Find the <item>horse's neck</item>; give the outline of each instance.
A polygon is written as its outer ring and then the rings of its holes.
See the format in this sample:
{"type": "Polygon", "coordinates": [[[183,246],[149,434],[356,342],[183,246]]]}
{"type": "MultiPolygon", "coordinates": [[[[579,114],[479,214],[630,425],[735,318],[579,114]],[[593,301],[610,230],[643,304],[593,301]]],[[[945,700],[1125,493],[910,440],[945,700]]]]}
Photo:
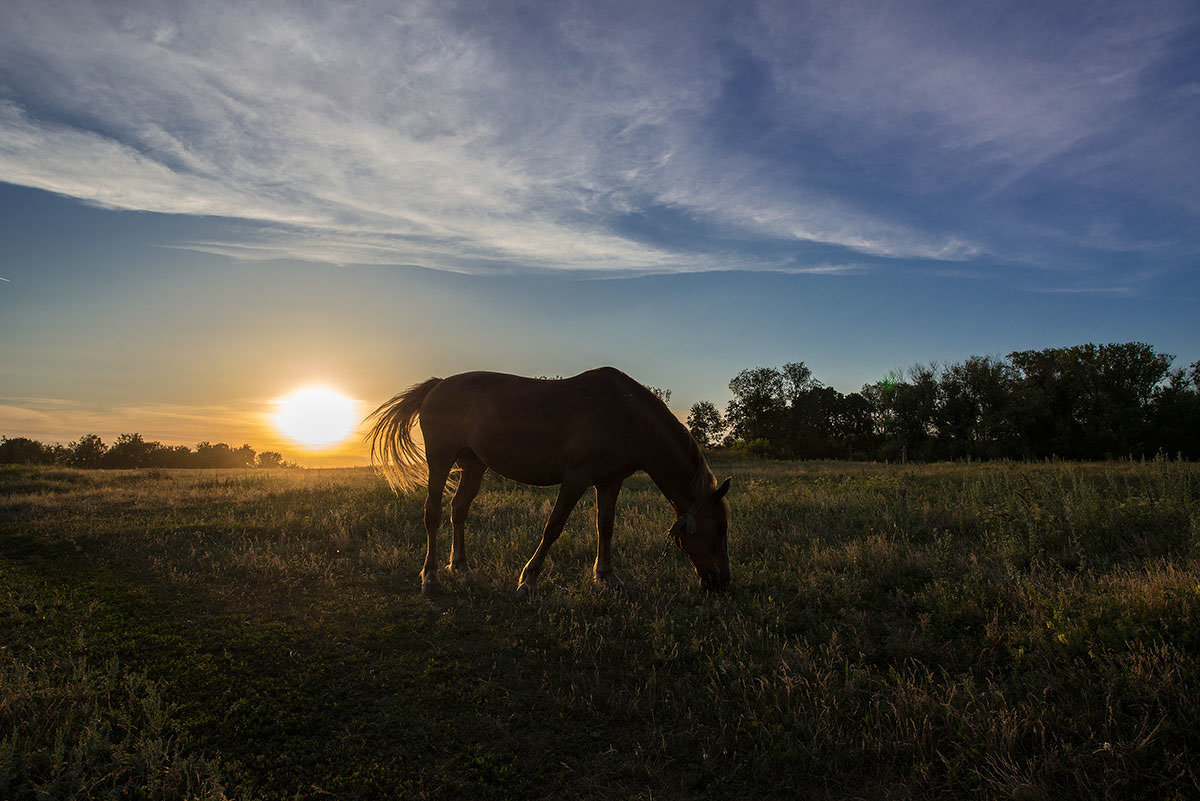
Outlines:
{"type": "Polygon", "coordinates": [[[707,474],[708,482],[712,482],[711,473],[698,449],[689,448],[686,440],[681,442],[672,438],[672,441],[663,443],[663,447],[655,449],[654,457],[645,468],[648,475],[668,500],[675,507],[678,514],[682,514],[696,501],[697,485],[705,482],[697,480],[697,473],[707,474]]]}

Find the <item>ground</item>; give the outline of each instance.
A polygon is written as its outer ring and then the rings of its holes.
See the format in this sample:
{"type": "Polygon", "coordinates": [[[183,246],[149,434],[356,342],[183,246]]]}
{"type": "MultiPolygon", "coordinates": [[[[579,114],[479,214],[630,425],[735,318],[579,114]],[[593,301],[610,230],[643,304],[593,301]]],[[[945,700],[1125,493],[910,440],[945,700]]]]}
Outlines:
{"type": "MultiPolygon", "coordinates": [[[[594,503],[582,502],[548,560],[538,598],[518,600],[516,578],[537,541],[554,492],[490,480],[475,505],[467,539],[474,580],[443,576],[444,596],[422,597],[418,577],[425,551],[419,496],[397,498],[368,470],[96,471],[0,467],[0,796],[197,798],[950,798],[976,791],[993,798],[1187,798],[1200,793],[1200,734],[1200,466],[1188,462],[898,465],[713,460],[718,476],[732,475],[734,587],[724,594],[704,594],[682,553],[664,550],[670,508],[644,476],[629,481],[618,508],[613,560],[628,592],[604,592],[593,585],[594,503]]],[[[447,514],[441,555],[450,552],[447,514]]]]}

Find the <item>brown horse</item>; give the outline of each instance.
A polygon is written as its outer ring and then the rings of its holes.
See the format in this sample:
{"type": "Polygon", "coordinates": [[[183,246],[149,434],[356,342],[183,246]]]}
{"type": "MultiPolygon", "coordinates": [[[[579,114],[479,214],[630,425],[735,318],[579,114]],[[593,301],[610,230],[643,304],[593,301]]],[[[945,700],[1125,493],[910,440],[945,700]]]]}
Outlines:
{"type": "Polygon", "coordinates": [[[616,502],[623,479],[643,469],[675,509],[677,519],[669,535],[689,557],[705,589],[722,589],[731,581],[727,542],[730,508],[725,498],[731,479],[718,486],[694,439],[657,396],[621,371],[607,366],[561,380],[542,380],[490,372],[470,372],[420,383],[379,406],[367,419],[377,420],[369,432],[373,463],[378,462],[389,482],[398,489],[418,487],[425,471],[428,493],[423,514],[428,548],[421,576],[423,593],[439,591],[437,541],[444,485],[455,462],[462,471],[452,502],[452,541],[449,572],[470,575],[463,543],[466,517],[487,468],[518,482],[540,486],[561,485],[538,547],[520,574],[518,592],[524,596],[536,592],[538,576],[549,549],[561,533],[568,516],[588,487],[596,488],[598,541],[594,580],[617,588],[621,584],[611,565],[610,547],[616,502]],[[421,453],[412,436],[412,426],[419,415],[428,472],[420,469],[421,453]]]}

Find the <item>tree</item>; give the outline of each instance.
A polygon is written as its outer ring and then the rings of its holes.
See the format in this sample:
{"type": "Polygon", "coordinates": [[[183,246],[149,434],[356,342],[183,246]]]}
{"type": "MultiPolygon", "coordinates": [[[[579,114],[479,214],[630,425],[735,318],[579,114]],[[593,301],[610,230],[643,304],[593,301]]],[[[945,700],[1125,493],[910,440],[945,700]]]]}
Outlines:
{"type": "Polygon", "coordinates": [[[835,426],[844,406],[845,396],[830,387],[821,386],[819,382],[812,381],[808,388],[801,391],[791,399],[788,412],[788,422],[784,443],[789,455],[800,458],[834,458],[846,455],[848,449],[844,443],[838,441],[835,426]]]}
{"type": "Polygon", "coordinates": [[[992,458],[1012,453],[1015,446],[1011,409],[1016,380],[1013,368],[1006,362],[989,357],[970,356],[966,361],[947,366],[941,374],[939,408],[935,423],[938,433],[938,458],[955,458],[959,457],[992,458]]]}
{"type": "Polygon", "coordinates": [[[719,410],[710,401],[701,401],[694,404],[691,408],[687,421],[688,430],[700,445],[705,448],[713,447],[721,442],[726,425],[719,410]]]}
{"type": "Polygon", "coordinates": [[[939,392],[936,364],[924,365],[917,364],[908,369],[908,381],[897,384],[894,405],[896,416],[896,432],[902,444],[907,447],[910,458],[930,459],[932,455],[928,444],[934,433],[939,401],[939,392]]]}
{"type": "Polygon", "coordinates": [[[759,367],[740,371],[730,382],[729,387],[733,395],[726,409],[726,422],[732,437],[743,441],[760,440],[776,445],[780,440],[779,436],[786,408],[784,376],[779,371],[772,368],[759,367]]]}
{"type": "Polygon", "coordinates": [[[778,371],[781,378],[783,400],[787,408],[782,417],[782,425],[778,435],[777,449],[784,455],[801,458],[820,458],[838,455],[839,448],[833,441],[832,426],[837,407],[842,397],[835,389],[825,387],[813,375],[812,371],[802,362],[791,362],[783,365],[778,371]]]}
{"type": "Polygon", "coordinates": [[[867,398],[861,393],[853,392],[846,395],[841,396],[831,423],[833,440],[841,445],[844,456],[852,458],[863,458],[874,453],[878,445],[871,405],[867,398]]]}
{"type": "Polygon", "coordinates": [[[233,451],[238,466],[243,467],[254,467],[256,459],[256,453],[252,447],[248,444],[244,444],[233,451]]]}
{"type": "Polygon", "coordinates": [[[106,468],[131,469],[151,467],[166,468],[237,468],[258,466],[292,468],[299,465],[285,461],[278,452],[266,452],[260,456],[247,443],[235,449],[224,443],[199,443],[195,452],[183,445],[168,446],[156,441],[147,441],[138,433],[122,433],[109,448],[98,435],[88,434],[66,446],[59,444],[49,445],[24,437],[0,437],[0,464],[56,464],[81,468],[106,468]]]}
{"type": "Polygon", "coordinates": [[[1172,370],[1164,384],[1157,388],[1150,417],[1153,432],[1152,439],[1156,451],[1172,454],[1177,454],[1193,459],[1200,458],[1200,361],[1195,361],[1187,368],[1172,370]]]}
{"type": "Polygon", "coordinates": [[[882,439],[880,454],[886,458],[901,458],[906,453],[910,458],[927,459],[933,456],[932,440],[938,408],[937,366],[916,364],[908,370],[907,379],[901,374],[893,371],[875,384],[863,387],[862,393],[872,404],[877,429],[882,439]]]}
{"type": "Polygon", "coordinates": [[[672,394],[671,390],[669,389],[660,388],[648,385],[645,385],[647,389],[662,401],[665,405],[669,405],[672,394]]]}
{"type": "Polygon", "coordinates": [[[194,461],[195,455],[190,448],[184,445],[178,445],[165,448],[159,456],[161,460],[161,466],[173,468],[185,468],[194,466],[194,461]]]}
{"type": "Polygon", "coordinates": [[[102,461],[103,466],[107,467],[131,469],[154,466],[158,466],[156,457],[158,452],[165,449],[159,442],[146,442],[140,434],[135,433],[120,434],[116,441],[103,456],[102,461]]]}
{"type": "Polygon", "coordinates": [[[261,468],[279,468],[284,466],[284,461],[280,452],[266,451],[259,454],[257,458],[257,466],[261,468]]]}
{"type": "Polygon", "coordinates": [[[1068,458],[1103,458],[1147,451],[1150,433],[1149,418],[1157,387],[1168,378],[1173,356],[1155,353],[1153,347],[1140,342],[1077,346],[1010,353],[1008,357],[1020,375],[1017,404],[1017,421],[1026,449],[1038,456],[1058,455],[1068,458]]]}
{"type": "Polygon", "coordinates": [[[70,452],[69,462],[71,466],[83,468],[95,468],[101,466],[103,457],[107,450],[107,446],[98,435],[92,434],[82,435],[79,440],[69,446],[70,452]]]}
{"type": "Polygon", "coordinates": [[[254,452],[249,445],[244,445],[235,450],[226,443],[220,443],[212,444],[206,441],[197,444],[194,460],[194,466],[201,468],[235,468],[253,466],[254,460],[254,452]]]}
{"type": "Polygon", "coordinates": [[[45,445],[39,441],[24,437],[9,438],[0,436],[0,464],[54,464],[56,457],[54,449],[50,446],[45,445]]]}

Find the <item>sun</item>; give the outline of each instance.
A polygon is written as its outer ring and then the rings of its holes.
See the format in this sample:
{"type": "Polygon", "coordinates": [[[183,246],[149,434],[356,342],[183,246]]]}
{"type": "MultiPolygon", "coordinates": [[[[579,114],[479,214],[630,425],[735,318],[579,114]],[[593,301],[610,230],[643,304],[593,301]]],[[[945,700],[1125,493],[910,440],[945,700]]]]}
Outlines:
{"type": "Polygon", "coordinates": [[[276,401],[278,409],[273,418],[276,426],[284,435],[297,442],[313,448],[338,443],[348,438],[357,426],[359,416],[356,402],[335,390],[321,386],[310,386],[295,391],[276,401]]]}

